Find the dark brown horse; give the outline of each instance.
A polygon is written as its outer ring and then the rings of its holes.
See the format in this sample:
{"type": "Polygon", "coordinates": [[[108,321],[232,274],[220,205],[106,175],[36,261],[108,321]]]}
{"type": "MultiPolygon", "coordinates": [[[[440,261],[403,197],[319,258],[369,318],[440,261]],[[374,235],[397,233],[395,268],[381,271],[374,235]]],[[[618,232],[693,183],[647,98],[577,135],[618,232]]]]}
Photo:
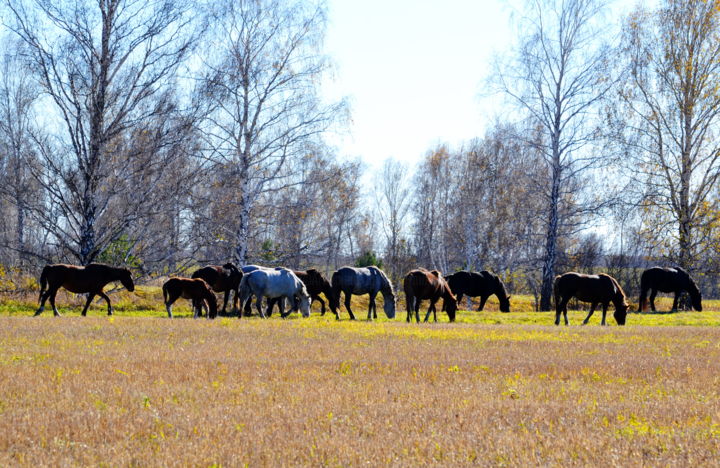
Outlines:
{"type": "Polygon", "coordinates": [[[238,311],[239,295],[239,285],[243,274],[233,263],[227,263],[221,266],[217,265],[211,265],[198,269],[190,277],[203,279],[215,292],[224,293],[223,307],[220,313],[225,316],[230,293],[234,292],[233,310],[238,311]]]}
{"type": "Polygon", "coordinates": [[[217,301],[215,296],[211,290],[209,285],[201,278],[188,278],[172,277],[165,282],[162,288],[164,301],[169,318],[173,318],[172,311],[172,304],[180,297],[191,300],[195,318],[201,315],[203,305],[206,304],[208,309],[208,318],[213,319],[217,316],[217,301]]]}
{"type": "Polygon", "coordinates": [[[441,297],[443,300],[443,309],[447,312],[450,322],[454,322],[457,308],[457,301],[448,284],[442,276],[437,270],[430,271],[423,269],[417,269],[409,272],[404,279],[403,285],[406,297],[407,314],[406,321],[410,323],[413,310],[417,321],[419,324],[419,310],[421,301],[425,299],[430,299],[430,306],[423,322],[427,322],[432,311],[435,320],[433,321],[437,322],[437,317],[435,304],[441,297]]]}
{"type": "Polygon", "coordinates": [[[679,296],[683,291],[687,291],[690,295],[692,306],[696,311],[702,311],[702,301],[701,294],[696,284],[686,271],[679,267],[670,268],[654,267],[644,271],[641,276],[641,287],[638,311],[640,312],[646,309],[647,294],[650,290],[650,305],[652,312],[656,311],[655,305],[654,301],[658,291],[666,293],[674,293],[674,298],[672,308],[673,311],[677,310],[679,296]]]}
{"type": "Polygon", "coordinates": [[[570,299],[574,297],[581,301],[591,303],[591,308],[582,325],[586,325],[598,304],[602,305],[602,326],[606,325],[606,314],[609,303],[613,302],[615,309],[614,317],[618,325],[625,325],[628,306],[624,292],[616,280],[607,274],[589,275],[571,272],[556,277],[554,284],[554,293],[556,305],[556,314],[555,325],[559,325],[561,312],[564,316],[565,325],[568,326],[567,305],[570,299]]]}
{"type": "Polygon", "coordinates": [[[510,297],[507,293],[504,284],[498,276],[486,270],[479,272],[459,271],[444,277],[460,304],[464,294],[473,297],[480,296],[480,303],[477,310],[482,311],[489,296],[496,295],[499,301],[499,308],[501,312],[510,312],[510,297]]]}
{"type": "MultiPolygon", "coordinates": [[[[304,271],[293,270],[293,272],[304,284],[311,299],[311,305],[312,307],[312,302],[317,301],[321,304],[321,315],[325,315],[325,302],[320,296],[320,294],[324,294],[329,303],[334,300],[331,286],[328,280],[324,277],[320,271],[312,268],[304,271]]],[[[277,298],[273,299],[268,299],[271,303],[268,310],[271,312],[275,303],[279,303],[282,298],[277,298]]]]}
{"type": "Polygon", "coordinates": [[[87,300],[82,312],[82,316],[86,315],[89,305],[97,294],[107,302],[108,308],[108,315],[112,315],[112,307],[109,297],[103,292],[103,288],[110,282],[119,281],[130,292],[134,291],[134,284],[129,270],[124,268],[116,268],[108,265],[92,263],[84,267],[71,265],[61,264],[46,265],[42,271],[40,281],[39,307],[35,314],[36,317],[44,311],[45,302],[49,299],[55,316],[60,316],[55,304],[55,299],[58,289],[62,287],[73,293],[88,294],[87,300]]]}

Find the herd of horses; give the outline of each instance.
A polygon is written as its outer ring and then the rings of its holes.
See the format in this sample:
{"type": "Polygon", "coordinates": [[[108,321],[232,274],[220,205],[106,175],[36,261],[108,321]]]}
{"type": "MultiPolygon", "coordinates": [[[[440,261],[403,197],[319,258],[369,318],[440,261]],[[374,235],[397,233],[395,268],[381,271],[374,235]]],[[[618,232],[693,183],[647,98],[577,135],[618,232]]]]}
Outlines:
{"type": "MultiPolygon", "coordinates": [[[[343,267],[334,272],[329,282],[317,269],[298,271],[280,267],[272,268],[248,264],[239,268],[230,262],[223,265],[209,265],[195,271],[190,278],[172,277],[162,285],[163,297],[168,317],[172,318],[172,306],[181,297],[190,300],[196,319],[206,311],[207,318],[215,318],[219,313],[226,315],[230,295],[234,293],[233,308],[239,317],[250,315],[251,301],[255,297],[257,314],[264,318],[271,315],[276,304],[283,318],[297,310],[305,317],[309,316],[312,302],[319,301],[322,315],[326,313],[326,303],[319,295],[324,295],[329,309],[339,319],[341,293],[350,319],[356,320],[350,304],[352,295],[369,295],[368,320],[377,319],[376,296],[383,295],[383,311],[389,320],[395,317],[396,296],[392,283],[384,272],[376,267],[343,267]],[[219,312],[215,293],[224,293],[222,308],[219,312]],[[286,300],[290,309],[285,311],[286,300]],[[264,299],[268,304],[263,308],[264,299]]],[[[423,321],[428,322],[431,313],[437,323],[436,303],[442,298],[442,307],[451,322],[455,320],[458,305],[464,296],[480,298],[479,312],[491,295],[498,297],[500,312],[510,312],[510,298],[502,281],[497,275],[487,271],[476,272],[462,271],[446,275],[438,271],[419,268],[408,272],[403,281],[407,310],[406,322],[411,322],[414,314],[416,322],[420,322],[419,310],[422,300],[429,300],[429,306],[423,321]]],[[[110,299],[103,290],[107,284],[119,281],[130,293],[135,289],[130,270],[102,264],[91,264],[83,267],[63,264],[45,265],[40,277],[39,307],[34,316],[42,314],[48,299],[56,316],[60,315],[55,304],[56,293],[61,287],[73,293],[88,294],[82,313],[84,317],[93,299],[98,295],[107,302],[109,316],[113,313],[110,299]]],[[[602,308],[602,325],[606,325],[606,315],[610,302],[615,306],[614,317],[618,325],[624,325],[629,307],[627,297],[619,283],[607,274],[589,275],[571,272],[555,277],[554,288],[556,310],[555,325],[560,325],[561,314],[568,326],[567,305],[573,297],[591,304],[589,312],[582,325],[587,324],[597,306],[602,308]]],[[[702,310],[701,293],[689,274],[680,267],[665,268],[652,267],[641,274],[641,288],[638,311],[646,310],[648,292],[651,310],[655,311],[655,298],[658,292],[674,293],[673,310],[677,309],[679,295],[688,292],[693,309],[702,310]]]]}

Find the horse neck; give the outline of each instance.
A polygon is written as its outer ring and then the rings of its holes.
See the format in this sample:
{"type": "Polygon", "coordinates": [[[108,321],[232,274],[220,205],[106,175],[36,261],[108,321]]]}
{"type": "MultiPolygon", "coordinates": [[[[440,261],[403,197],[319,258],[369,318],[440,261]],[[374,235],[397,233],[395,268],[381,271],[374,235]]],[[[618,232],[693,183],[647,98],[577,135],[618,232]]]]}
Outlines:
{"type": "Polygon", "coordinates": [[[620,306],[625,306],[627,305],[626,301],[626,297],[624,293],[617,283],[615,286],[617,290],[615,294],[611,299],[613,303],[616,308],[620,306]]]}
{"type": "Polygon", "coordinates": [[[499,278],[495,278],[496,282],[494,290],[494,293],[498,299],[506,299],[507,297],[507,293],[505,289],[503,284],[499,278]]]}

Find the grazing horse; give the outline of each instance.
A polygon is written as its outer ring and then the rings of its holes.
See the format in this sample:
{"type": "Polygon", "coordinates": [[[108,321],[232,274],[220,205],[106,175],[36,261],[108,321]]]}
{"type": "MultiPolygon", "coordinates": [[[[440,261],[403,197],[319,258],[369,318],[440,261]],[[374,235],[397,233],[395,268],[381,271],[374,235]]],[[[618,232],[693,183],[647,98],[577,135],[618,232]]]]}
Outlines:
{"type": "MultiPolygon", "coordinates": [[[[240,268],[243,275],[246,275],[257,270],[273,270],[270,268],[258,265],[251,264],[249,265],[245,265],[240,268]]],[[[252,315],[251,309],[251,305],[250,301],[244,302],[243,312],[247,317],[252,315]]],[[[270,314],[273,311],[270,309],[270,314]]]]}
{"type": "Polygon", "coordinates": [[[480,296],[480,304],[477,310],[482,311],[489,296],[496,295],[499,301],[499,308],[501,312],[510,312],[510,297],[507,293],[504,284],[498,276],[486,270],[479,272],[459,271],[444,277],[460,304],[464,294],[471,297],[480,296]]]}
{"type": "Polygon", "coordinates": [[[427,322],[432,311],[434,317],[434,321],[437,322],[437,317],[435,304],[441,297],[443,300],[443,309],[446,310],[450,322],[454,322],[457,309],[457,301],[448,284],[439,271],[436,270],[430,271],[423,269],[416,269],[411,271],[405,276],[403,284],[406,297],[407,313],[406,321],[410,323],[412,312],[414,311],[417,324],[419,321],[419,310],[422,300],[429,299],[430,303],[424,322],[427,322]]]}
{"type": "MultiPolygon", "coordinates": [[[[323,293],[329,302],[333,301],[333,297],[331,286],[327,279],[323,276],[321,272],[315,269],[309,269],[305,271],[292,270],[293,272],[303,283],[306,287],[311,299],[310,307],[315,300],[321,303],[321,315],[325,315],[325,303],[319,294],[323,293]]],[[[271,299],[272,305],[269,307],[271,312],[275,304],[281,300],[279,299],[271,299]]]]}
{"type": "MultiPolygon", "coordinates": [[[[245,305],[253,294],[257,297],[256,307],[260,316],[265,318],[262,309],[262,300],[265,295],[270,299],[284,297],[289,301],[292,309],[299,309],[303,317],[308,317],[310,312],[310,297],[304,284],[292,271],[284,268],[277,268],[273,270],[259,269],[244,275],[240,284],[241,304],[245,305]]],[[[289,313],[284,313],[284,302],[280,301],[280,308],[281,316],[286,317],[289,313]]],[[[272,305],[269,301],[268,312],[272,305]]]]}
{"type": "Polygon", "coordinates": [[[654,301],[658,291],[666,293],[674,292],[674,297],[672,311],[677,310],[679,296],[683,291],[687,291],[690,295],[692,306],[696,311],[702,311],[701,294],[696,284],[686,271],[680,267],[668,268],[654,267],[644,271],[641,276],[641,288],[638,311],[640,312],[646,310],[647,291],[651,290],[650,299],[650,307],[654,313],[656,310],[654,301]]]}
{"type": "Polygon", "coordinates": [[[333,297],[330,301],[330,308],[338,320],[339,314],[340,293],[345,293],[345,306],[352,320],[356,320],[351,308],[351,294],[360,295],[369,294],[368,321],[377,318],[375,299],[378,293],[382,293],[384,302],[384,312],[389,319],[395,318],[395,296],[391,282],[382,270],[374,266],[363,268],[345,266],[341,268],[333,274],[331,279],[333,297]]]}
{"type": "Polygon", "coordinates": [[[134,291],[134,284],[129,270],[125,268],[118,268],[103,264],[92,263],[86,266],[78,266],[62,264],[46,265],[42,271],[40,281],[39,307],[35,314],[36,317],[43,312],[46,300],[49,299],[55,316],[60,316],[55,304],[55,299],[58,289],[62,287],[71,292],[81,294],[87,293],[88,295],[86,303],[82,311],[82,316],[85,316],[93,298],[98,295],[107,301],[108,308],[108,315],[112,315],[113,311],[109,297],[103,292],[103,288],[110,282],[119,281],[130,292],[134,291]]]}
{"type": "Polygon", "coordinates": [[[590,310],[582,325],[587,324],[595,309],[598,304],[602,304],[602,325],[606,326],[606,314],[609,302],[613,302],[615,309],[614,317],[618,325],[625,325],[628,306],[624,292],[616,280],[607,274],[588,275],[572,272],[555,277],[554,288],[554,293],[556,305],[556,314],[555,325],[559,325],[561,312],[564,314],[565,325],[568,326],[567,309],[567,304],[573,296],[582,301],[591,303],[590,310]]]}
{"type": "Polygon", "coordinates": [[[238,311],[239,294],[238,289],[243,274],[233,263],[227,263],[221,266],[217,265],[210,265],[199,269],[194,272],[191,277],[203,279],[211,288],[214,292],[224,292],[223,306],[220,313],[225,316],[230,293],[234,291],[234,310],[238,311]]]}
{"type": "Polygon", "coordinates": [[[214,319],[217,315],[217,301],[215,296],[211,290],[209,285],[201,278],[188,278],[172,277],[165,282],[162,287],[164,302],[169,318],[173,318],[172,311],[172,304],[180,297],[191,300],[195,318],[202,314],[201,309],[205,303],[208,309],[208,319],[214,319]]]}

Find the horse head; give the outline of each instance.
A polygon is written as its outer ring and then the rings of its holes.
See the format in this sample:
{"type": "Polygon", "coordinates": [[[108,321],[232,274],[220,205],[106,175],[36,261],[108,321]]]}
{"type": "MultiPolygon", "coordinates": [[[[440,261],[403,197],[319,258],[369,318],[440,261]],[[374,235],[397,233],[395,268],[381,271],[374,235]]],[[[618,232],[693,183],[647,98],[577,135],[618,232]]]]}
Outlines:
{"type": "Polygon", "coordinates": [[[508,296],[500,297],[499,300],[499,308],[501,312],[510,312],[510,303],[509,301],[511,296],[507,295],[508,296]]]}
{"type": "Polygon", "coordinates": [[[618,325],[624,326],[626,322],[626,318],[628,309],[629,309],[629,305],[625,303],[617,305],[614,313],[614,317],[618,325]]]}
{"type": "Polygon", "coordinates": [[[450,322],[454,322],[456,317],[456,313],[458,309],[458,305],[456,296],[451,292],[449,287],[446,286],[446,293],[443,300],[443,307],[446,311],[450,322]]]}
{"type": "Polygon", "coordinates": [[[299,297],[299,305],[298,307],[302,315],[302,316],[306,318],[310,316],[310,297],[304,285],[301,289],[299,289],[297,294],[299,297]]]}
{"type": "Polygon", "coordinates": [[[395,316],[396,310],[396,301],[394,293],[391,288],[383,291],[383,295],[384,303],[383,305],[384,311],[388,319],[393,319],[395,316]]]}
{"type": "Polygon", "coordinates": [[[700,291],[691,279],[690,286],[688,289],[690,295],[693,308],[697,311],[702,311],[702,297],[700,291]]]}
{"type": "Polygon", "coordinates": [[[120,282],[128,291],[133,292],[134,290],[134,283],[132,278],[131,273],[128,269],[122,267],[121,271],[120,282]]]}

